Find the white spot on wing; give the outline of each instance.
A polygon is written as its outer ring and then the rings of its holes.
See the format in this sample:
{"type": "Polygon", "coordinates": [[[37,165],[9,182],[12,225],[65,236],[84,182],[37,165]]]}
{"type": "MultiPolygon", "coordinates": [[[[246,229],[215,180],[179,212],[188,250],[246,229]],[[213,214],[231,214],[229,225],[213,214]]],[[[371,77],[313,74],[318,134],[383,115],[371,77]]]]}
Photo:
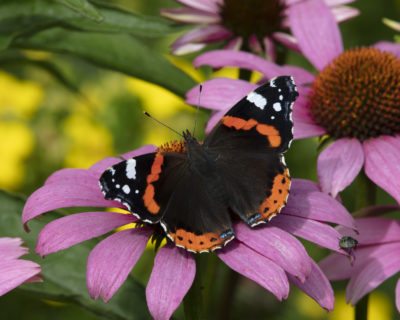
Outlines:
{"type": "Polygon", "coordinates": [[[271,120],[274,120],[275,118],[276,117],[272,115],[271,118],[271,120]]]}
{"type": "Polygon", "coordinates": [[[138,194],[139,192],[139,190],[137,188],[135,191],[135,194],[138,194]]]}
{"type": "Polygon", "coordinates": [[[283,95],[280,95],[279,98],[279,100],[283,100],[283,95]]]}
{"type": "Polygon", "coordinates": [[[136,179],[136,160],[134,159],[128,159],[126,163],[126,174],[127,178],[132,179],[136,179]]]}
{"type": "Polygon", "coordinates": [[[281,103],[279,102],[277,102],[273,104],[273,109],[277,112],[281,111],[282,110],[281,103]]]}
{"type": "Polygon", "coordinates": [[[120,188],[120,184],[116,184],[115,187],[119,189],[120,188]]]}
{"type": "Polygon", "coordinates": [[[131,193],[130,192],[130,187],[128,185],[124,185],[122,188],[123,192],[127,194],[131,193]]]}
{"type": "Polygon", "coordinates": [[[115,169],[112,167],[111,167],[107,170],[110,171],[113,176],[115,173],[115,169]]]}
{"type": "Polygon", "coordinates": [[[247,95],[246,99],[251,102],[257,107],[263,110],[267,103],[267,100],[261,95],[255,92],[252,92],[247,95]]]}

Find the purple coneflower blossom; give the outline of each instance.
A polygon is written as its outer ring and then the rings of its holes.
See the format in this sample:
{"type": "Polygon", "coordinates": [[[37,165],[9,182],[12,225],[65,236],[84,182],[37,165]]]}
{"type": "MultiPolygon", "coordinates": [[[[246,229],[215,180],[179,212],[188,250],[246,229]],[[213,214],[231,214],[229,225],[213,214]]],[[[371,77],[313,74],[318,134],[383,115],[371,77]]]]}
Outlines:
{"type": "MultiPolygon", "coordinates": [[[[400,249],[400,221],[384,218],[365,218],[356,220],[359,235],[352,230],[339,227],[338,230],[342,235],[351,236],[358,240],[358,244],[354,251],[354,264],[350,263],[348,257],[334,253],[322,260],[319,264],[322,269],[329,279],[333,281],[346,279],[350,279],[346,291],[346,300],[354,305],[364,296],[376,288],[384,281],[395,274],[400,271],[400,257],[398,253],[400,249]]],[[[400,280],[398,280],[396,288],[396,305],[400,313],[400,280]]]]}
{"type": "Polygon", "coordinates": [[[0,296],[1,296],[13,289],[24,283],[41,281],[38,275],[41,271],[40,266],[36,263],[26,260],[18,259],[19,257],[28,253],[29,249],[21,246],[23,242],[21,238],[14,238],[2,237],[0,240],[0,296]]]}
{"type": "MultiPolygon", "coordinates": [[[[293,75],[300,94],[293,111],[295,139],[327,135],[336,140],[319,155],[317,166],[318,175],[322,191],[330,194],[334,197],[351,183],[363,167],[367,176],[376,184],[389,193],[400,203],[400,125],[400,44],[382,41],[370,47],[364,47],[344,51],[340,31],[330,8],[321,0],[311,0],[297,3],[289,8],[288,17],[293,33],[298,41],[297,46],[318,71],[316,76],[298,67],[292,66],[279,66],[249,53],[223,50],[205,53],[195,60],[195,66],[208,64],[214,67],[232,66],[259,71],[267,78],[285,74],[293,75]],[[313,19],[307,19],[303,17],[313,11],[313,19]]],[[[213,79],[204,84],[201,105],[213,109],[213,115],[208,126],[208,131],[244,91],[253,90],[256,85],[241,80],[223,79],[213,79]]],[[[197,87],[187,93],[187,103],[196,104],[197,87]]]]}
{"type": "MultiPolygon", "coordinates": [[[[301,0],[249,0],[245,1],[237,0],[176,0],[186,7],[174,9],[164,9],[160,11],[163,16],[180,23],[198,25],[203,25],[186,33],[177,39],[172,45],[172,54],[184,54],[201,50],[208,44],[223,41],[226,49],[238,50],[242,48],[260,54],[264,52],[268,60],[275,60],[275,40],[285,43],[295,43],[293,36],[288,34],[289,24],[287,17],[288,8],[301,0]]],[[[358,15],[358,10],[344,5],[352,2],[355,0],[325,0],[338,22],[345,21],[358,15]]],[[[313,13],[309,12],[310,18],[307,14],[304,19],[312,18],[313,13]]]]}
{"type": "MultiPolygon", "coordinates": [[[[340,235],[336,230],[325,222],[333,223],[353,228],[354,220],[340,203],[329,196],[319,191],[317,184],[306,180],[294,179],[288,203],[281,214],[262,227],[250,228],[242,223],[236,223],[233,228],[237,237],[225,247],[215,252],[222,261],[234,270],[254,281],[271,292],[280,300],[286,298],[289,292],[289,282],[297,286],[313,298],[324,308],[329,310],[333,308],[333,292],[329,282],[316,264],[308,255],[303,246],[295,236],[301,237],[324,247],[343,253],[345,252],[337,247],[337,240],[340,235]]],[[[141,255],[152,235],[163,230],[157,225],[149,225],[112,232],[117,228],[138,220],[133,215],[106,211],[95,211],[73,214],[53,221],[45,226],[39,234],[36,251],[42,256],[65,249],[83,241],[109,233],[90,253],[87,264],[87,282],[89,293],[93,299],[100,297],[107,302],[124,282],[141,255]]],[[[104,170],[122,160],[119,158],[110,157],[102,160],[88,169],[63,169],[56,172],[48,178],[44,185],[30,196],[25,206],[22,219],[25,226],[28,221],[48,211],[66,207],[87,207],[124,208],[119,202],[106,200],[100,190],[98,180],[104,170]]],[[[196,267],[193,254],[175,246],[168,240],[167,244],[159,249],[155,258],[154,265],[146,290],[147,301],[150,312],[155,319],[168,319],[178,306],[189,289],[195,277],[196,267]]],[[[137,150],[123,155],[125,159],[157,150],[154,146],[145,146],[137,150]]]]}

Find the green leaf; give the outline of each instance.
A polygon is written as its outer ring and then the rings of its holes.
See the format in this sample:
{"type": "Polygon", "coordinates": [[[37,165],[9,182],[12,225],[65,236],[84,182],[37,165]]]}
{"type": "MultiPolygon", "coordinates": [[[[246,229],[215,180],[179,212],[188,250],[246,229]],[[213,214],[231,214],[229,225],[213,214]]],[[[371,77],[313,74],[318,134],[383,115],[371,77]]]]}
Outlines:
{"type": "Polygon", "coordinates": [[[21,220],[21,213],[25,202],[22,198],[0,190],[0,236],[15,237],[21,237],[29,248],[31,253],[23,258],[38,262],[42,267],[42,273],[43,283],[32,283],[23,285],[19,289],[39,297],[64,302],[74,303],[102,317],[112,319],[145,319],[150,318],[147,308],[143,286],[133,279],[129,277],[111,300],[107,303],[97,300],[92,300],[88,293],[86,285],[86,261],[89,253],[96,243],[95,239],[87,241],[57,253],[51,254],[42,259],[33,253],[39,231],[50,221],[61,214],[54,212],[45,214],[40,220],[36,219],[30,222],[31,233],[27,234],[23,231],[21,220]]]}
{"type": "Polygon", "coordinates": [[[86,33],[75,31],[66,30],[61,28],[54,28],[34,34],[30,37],[20,37],[14,41],[12,45],[18,48],[27,49],[34,49],[74,55],[105,68],[118,71],[159,85],[175,93],[182,97],[189,89],[195,85],[195,81],[185,73],[173,65],[158,53],[148,48],[144,44],[132,37],[127,35],[118,35],[91,33],[86,33]]]}
{"type": "Polygon", "coordinates": [[[60,3],[66,6],[84,16],[96,22],[100,22],[102,21],[104,17],[102,15],[92,4],[85,0],[53,0],[60,3]]]}

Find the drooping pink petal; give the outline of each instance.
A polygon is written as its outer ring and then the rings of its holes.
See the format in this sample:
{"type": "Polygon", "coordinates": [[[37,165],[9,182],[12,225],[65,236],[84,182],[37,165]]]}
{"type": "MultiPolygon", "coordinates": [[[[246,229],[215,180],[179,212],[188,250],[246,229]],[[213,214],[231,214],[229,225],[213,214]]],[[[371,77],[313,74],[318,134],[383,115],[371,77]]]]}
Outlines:
{"type": "Polygon", "coordinates": [[[135,228],[120,231],[113,234],[100,242],[89,254],[87,265],[87,285],[90,296],[94,299],[101,297],[106,303],[111,298],[120,287],[126,279],[143,252],[150,237],[153,231],[145,228],[135,228]]]}
{"type": "Polygon", "coordinates": [[[124,159],[128,159],[139,156],[145,154],[151,153],[156,151],[157,149],[158,148],[154,145],[150,144],[146,145],[144,145],[141,147],[135,150],[123,154],[120,156],[124,159]]]}
{"type": "Polygon", "coordinates": [[[298,279],[292,275],[288,274],[288,277],[291,282],[315,300],[320,306],[329,311],[333,310],[334,306],[334,295],[332,287],[330,283],[327,278],[317,264],[310,258],[312,269],[310,275],[306,280],[307,281],[302,282],[298,279]]]}
{"type": "MultiPolygon", "coordinates": [[[[233,105],[250,92],[257,87],[257,86],[246,81],[226,78],[215,78],[217,79],[212,79],[203,83],[202,93],[200,101],[200,106],[216,110],[226,110],[233,106],[233,105]]],[[[186,103],[194,105],[198,105],[199,87],[195,86],[186,93],[186,103]]]]}
{"type": "Polygon", "coordinates": [[[192,254],[171,244],[167,244],[160,249],[154,261],[154,266],[148,283],[146,289],[146,294],[147,302],[150,312],[154,319],[161,320],[166,320],[170,318],[175,310],[179,305],[191,286],[195,277],[196,267],[195,261],[192,254]]]}
{"type": "Polygon", "coordinates": [[[235,37],[226,44],[225,48],[226,50],[230,50],[239,51],[243,44],[243,38],[241,37],[235,37]]]}
{"type": "Polygon", "coordinates": [[[325,4],[323,0],[310,0],[300,2],[292,6],[288,10],[288,15],[292,32],[298,42],[301,51],[316,68],[320,71],[331,61],[337,56],[343,52],[343,46],[339,28],[330,8],[325,4]]]}
{"type": "Polygon", "coordinates": [[[321,192],[319,185],[315,182],[310,180],[295,178],[292,181],[291,188],[292,192],[294,191],[298,193],[321,192]]]}
{"type": "Polygon", "coordinates": [[[355,1],[356,0],[324,0],[324,1],[327,5],[331,7],[343,5],[351,3],[355,1]]]}
{"type": "Polygon", "coordinates": [[[264,51],[259,41],[258,40],[257,36],[254,34],[250,36],[248,40],[248,43],[251,51],[257,54],[262,54],[263,50],[264,51]]]}
{"type": "Polygon", "coordinates": [[[0,261],[3,261],[16,259],[23,255],[28,253],[29,249],[25,247],[22,247],[23,242],[21,238],[0,237],[0,261]]]}
{"type": "Polygon", "coordinates": [[[343,190],[352,183],[362,168],[364,161],[364,154],[361,143],[357,139],[343,138],[334,142],[321,152],[318,158],[317,165],[318,178],[320,182],[322,191],[330,195],[334,198],[343,190]]]}
{"type": "Polygon", "coordinates": [[[281,229],[273,226],[265,226],[253,229],[242,223],[236,224],[234,229],[238,240],[265,257],[270,259],[281,267],[287,272],[303,281],[308,277],[311,271],[310,257],[308,255],[302,244],[297,239],[281,229]]]}
{"type": "Polygon", "coordinates": [[[343,254],[347,254],[339,247],[339,239],[341,238],[341,234],[336,230],[328,224],[313,220],[284,214],[280,214],[269,222],[269,225],[278,227],[290,233],[314,243],[326,248],[339,252],[343,254]]]}
{"type": "Polygon", "coordinates": [[[289,283],[284,270],[272,261],[243,244],[238,241],[232,241],[226,249],[218,250],[217,254],[220,259],[232,269],[246,277],[254,281],[272,293],[280,300],[287,298],[289,291],[289,283]]]}
{"type": "MultiPolygon", "coordinates": [[[[373,290],[388,278],[397,273],[400,269],[400,256],[397,254],[400,250],[400,242],[395,242],[379,246],[376,252],[379,256],[379,258],[372,257],[369,259],[363,260],[363,264],[362,268],[358,268],[356,273],[354,271],[346,289],[346,298],[354,305],[366,294],[373,290]]],[[[358,256],[356,256],[356,264],[357,262],[358,256]]]]}
{"type": "Polygon", "coordinates": [[[32,280],[40,281],[37,277],[41,270],[40,266],[32,261],[22,260],[0,260],[0,296],[1,296],[13,289],[26,282],[32,282],[32,280]]]}
{"type": "Polygon", "coordinates": [[[100,236],[109,232],[118,227],[137,221],[137,219],[132,215],[113,212],[87,212],[85,213],[79,213],[63,217],[55,220],[47,224],[41,231],[38,237],[36,248],[36,252],[42,256],[68,248],[78,243],[100,236]]]}
{"type": "Polygon", "coordinates": [[[273,33],[273,38],[287,47],[295,51],[296,52],[300,52],[300,48],[299,48],[297,40],[292,35],[282,32],[277,32],[273,33]]]}
{"type": "MultiPolygon", "coordinates": [[[[350,278],[353,272],[353,268],[348,257],[342,254],[334,253],[328,256],[319,262],[320,267],[328,279],[332,281],[342,280],[350,278]]],[[[356,262],[360,259],[356,257],[355,262],[356,262]]]]}
{"type": "Polygon", "coordinates": [[[268,61],[275,61],[276,59],[276,53],[274,41],[268,36],[263,38],[263,42],[265,50],[265,59],[268,61]]]}
{"type": "Polygon", "coordinates": [[[184,44],[180,44],[176,45],[174,43],[171,49],[171,53],[175,55],[184,55],[202,50],[203,49],[206,47],[206,43],[188,43],[184,44]]]}
{"type": "Polygon", "coordinates": [[[384,52],[388,52],[393,54],[394,55],[398,58],[400,58],[400,44],[398,43],[394,43],[387,41],[380,41],[373,45],[373,47],[378,49],[384,52]]]}
{"type": "Polygon", "coordinates": [[[184,34],[180,37],[171,45],[174,50],[178,46],[190,43],[207,43],[219,41],[228,38],[232,36],[232,33],[223,27],[218,25],[209,25],[194,29],[184,34]]]}
{"type": "Polygon", "coordinates": [[[35,191],[28,199],[23,210],[22,217],[22,221],[26,229],[26,223],[30,220],[46,212],[60,208],[85,206],[88,207],[114,207],[125,208],[120,203],[115,201],[105,200],[103,195],[100,190],[98,183],[90,186],[82,184],[72,183],[68,183],[64,184],[49,184],[42,187],[35,191]]]}
{"type": "Polygon", "coordinates": [[[221,18],[219,14],[211,12],[200,11],[200,10],[189,8],[175,8],[173,9],[161,9],[160,11],[161,15],[169,19],[179,23],[192,24],[216,24],[220,22],[221,18]]]}
{"type": "Polygon", "coordinates": [[[381,136],[379,137],[369,139],[363,142],[363,146],[365,157],[365,173],[370,179],[388,193],[400,204],[400,150],[399,146],[400,142],[400,136],[393,137],[389,136],[381,136]]]}
{"type": "Polygon", "coordinates": [[[196,0],[177,0],[177,2],[189,7],[200,10],[213,13],[217,12],[218,10],[217,2],[212,0],[204,0],[200,1],[196,0]]]}
{"type": "Polygon", "coordinates": [[[232,66],[256,71],[260,72],[268,78],[272,78],[281,75],[283,75],[281,67],[258,56],[257,55],[241,51],[219,50],[213,50],[205,53],[199,56],[195,59],[193,63],[196,68],[203,65],[208,65],[217,68],[228,66],[232,66]]]}
{"type": "Polygon", "coordinates": [[[340,6],[342,7],[331,8],[332,12],[337,22],[339,23],[350,20],[351,19],[359,15],[360,13],[360,11],[358,9],[346,6],[340,6]]]}
{"type": "Polygon", "coordinates": [[[343,205],[331,197],[321,192],[309,191],[298,188],[298,189],[293,186],[287,203],[282,212],[286,214],[311,219],[339,224],[351,228],[355,229],[355,221],[343,205]]]}
{"type": "Polygon", "coordinates": [[[397,307],[398,312],[400,312],[400,278],[397,282],[395,290],[396,309],[397,307]]]}

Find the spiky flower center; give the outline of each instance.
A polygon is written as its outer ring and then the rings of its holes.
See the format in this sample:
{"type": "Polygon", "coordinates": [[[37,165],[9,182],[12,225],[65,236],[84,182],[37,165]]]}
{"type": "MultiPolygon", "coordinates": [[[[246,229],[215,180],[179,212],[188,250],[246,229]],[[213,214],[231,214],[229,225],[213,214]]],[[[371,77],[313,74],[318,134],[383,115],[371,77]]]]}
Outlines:
{"type": "Polygon", "coordinates": [[[353,137],[361,141],[382,135],[392,135],[400,132],[400,60],[392,54],[372,48],[358,48],[351,50],[347,50],[335,59],[319,73],[312,86],[312,92],[309,97],[311,102],[311,113],[316,123],[326,129],[329,135],[336,138],[353,137]]]}
{"type": "Polygon", "coordinates": [[[221,17],[226,28],[236,35],[247,39],[252,35],[256,35],[259,40],[270,35],[274,32],[282,29],[283,12],[285,7],[282,0],[224,0],[220,10],[221,17]]]}
{"type": "Polygon", "coordinates": [[[157,152],[173,152],[184,153],[186,152],[186,148],[185,144],[183,140],[179,141],[175,141],[177,140],[165,143],[158,148],[157,147],[157,152]]]}

